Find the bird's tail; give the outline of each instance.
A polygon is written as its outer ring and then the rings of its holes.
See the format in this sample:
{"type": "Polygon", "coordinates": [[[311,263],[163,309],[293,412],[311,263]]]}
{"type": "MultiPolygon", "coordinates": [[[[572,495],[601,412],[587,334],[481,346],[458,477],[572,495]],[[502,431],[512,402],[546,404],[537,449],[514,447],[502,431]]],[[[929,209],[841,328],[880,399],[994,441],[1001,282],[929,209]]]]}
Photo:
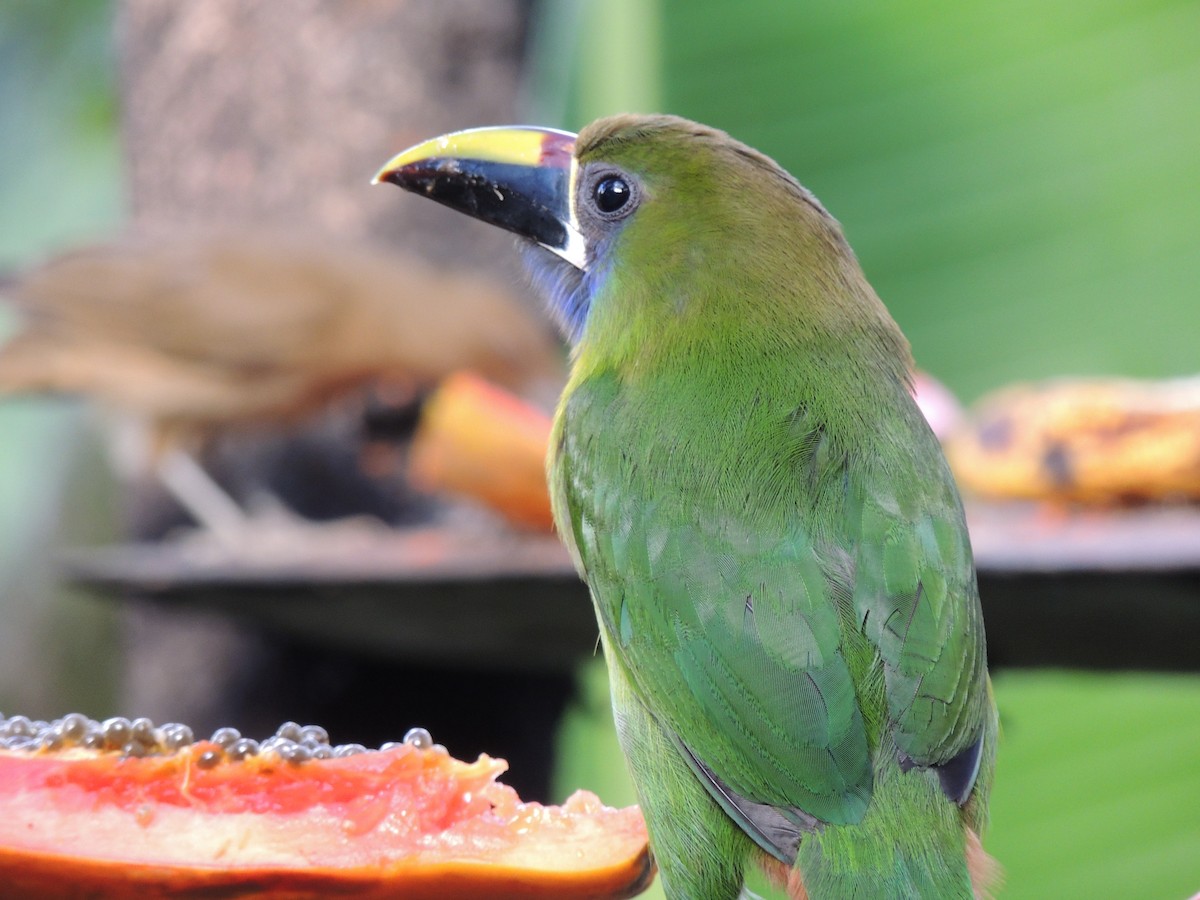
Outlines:
{"type": "Polygon", "coordinates": [[[803,837],[797,858],[797,873],[789,887],[793,897],[827,900],[906,898],[935,898],[939,900],[974,900],[988,896],[988,884],[995,868],[972,830],[965,824],[957,806],[946,798],[933,771],[914,768],[904,773],[898,763],[889,763],[878,770],[871,804],[862,822],[852,826],[830,826],[803,837]]]}

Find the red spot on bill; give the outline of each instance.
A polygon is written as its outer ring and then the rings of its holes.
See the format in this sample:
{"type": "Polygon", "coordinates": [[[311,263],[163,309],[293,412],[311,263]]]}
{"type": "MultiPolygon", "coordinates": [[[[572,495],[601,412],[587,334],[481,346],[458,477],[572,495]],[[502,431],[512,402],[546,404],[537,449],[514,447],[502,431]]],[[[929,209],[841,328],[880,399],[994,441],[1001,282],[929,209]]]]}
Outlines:
{"type": "Polygon", "coordinates": [[[575,135],[551,132],[546,134],[543,140],[539,165],[563,168],[569,168],[573,155],[575,144],[575,135]]]}

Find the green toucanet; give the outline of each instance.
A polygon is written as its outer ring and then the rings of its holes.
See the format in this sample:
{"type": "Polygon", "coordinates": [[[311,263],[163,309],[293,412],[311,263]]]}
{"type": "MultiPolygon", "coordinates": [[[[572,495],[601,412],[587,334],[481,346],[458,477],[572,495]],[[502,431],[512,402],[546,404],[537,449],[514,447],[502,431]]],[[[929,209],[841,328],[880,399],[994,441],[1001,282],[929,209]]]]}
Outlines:
{"type": "Polygon", "coordinates": [[[555,519],[593,598],[610,675],[616,722],[668,897],[694,900],[736,898],[749,860],[760,862],[798,898],[965,898],[982,889],[987,861],[976,838],[985,821],[997,732],[972,555],[960,500],[938,444],[911,397],[909,346],[867,282],[837,223],[808,191],[771,159],[716,130],[671,116],[620,116],[597,121],[578,134],[531,128],[477,129],[437,138],[397,155],[377,176],[525,237],[530,267],[572,349],[572,372],[558,408],[548,464],[555,519]]]}

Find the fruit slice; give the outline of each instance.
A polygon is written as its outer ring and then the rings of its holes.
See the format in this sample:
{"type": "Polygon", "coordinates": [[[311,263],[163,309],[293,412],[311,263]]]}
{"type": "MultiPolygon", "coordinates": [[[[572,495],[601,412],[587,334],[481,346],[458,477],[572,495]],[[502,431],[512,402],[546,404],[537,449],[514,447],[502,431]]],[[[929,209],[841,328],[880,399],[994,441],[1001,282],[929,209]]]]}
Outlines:
{"type": "Polygon", "coordinates": [[[51,724],[0,718],[0,882],[7,896],[50,898],[156,897],[419,898],[622,898],[639,894],[654,876],[640,811],[604,807],[594,795],[579,791],[559,807],[522,802],[512,789],[496,780],[507,764],[483,755],[473,763],[459,762],[417,729],[407,741],[375,750],[330,746],[322,730],[287,724],[262,746],[224,728],[210,741],[191,743],[181,725],[155,728],[145,720],[96,722],[71,715],[51,724]]]}
{"type": "Polygon", "coordinates": [[[413,485],[430,492],[445,491],[478,500],[506,517],[513,524],[536,531],[550,531],[553,527],[545,467],[552,422],[547,415],[507,391],[465,370],[445,379],[425,401],[412,444],[408,472],[413,485]]]}
{"type": "Polygon", "coordinates": [[[982,398],[971,410],[970,420],[947,443],[947,456],[961,486],[982,495],[1003,499],[1042,499],[1101,505],[1200,500],[1200,376],[1156,381],[1110,378],[1068,378],[1010,386],[982,398]]]}

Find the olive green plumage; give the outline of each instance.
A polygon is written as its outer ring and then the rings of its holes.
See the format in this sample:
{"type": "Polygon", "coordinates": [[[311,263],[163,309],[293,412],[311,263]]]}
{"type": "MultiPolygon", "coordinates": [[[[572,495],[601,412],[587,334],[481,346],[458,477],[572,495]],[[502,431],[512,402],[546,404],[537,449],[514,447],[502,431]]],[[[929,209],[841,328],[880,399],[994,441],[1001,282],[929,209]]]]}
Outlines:
{"type": "Polygon", "coordinates": [[[945,796],[927,765],[946,762],[986,734],[984,765],[989,766],[996,721],[987,689],[983,629],[962,509],[940,449],[908,393],[908,346],[866,282],[835,221],[780,168],[720,133],[674,119],[621,118],[598,122],[579,136],[576,159],[638,179],[640,205],[611,236],[557,417],[550,467],[556,518],[592,591],[613,681],[615,712],[671,897],[735,897],[750,844],[714,802],[689,752],[738,797],[776,808],[802,832],[800,859],[811,896],[886,896],[968,896],[962,826],[981,827],[988,777],[981,778],[963,811],[945,796]],[[704,846],[719,848],[720,861],[705,862],[704,846]],[[902,773],[900,759],[919,765],[902,773]]]}

